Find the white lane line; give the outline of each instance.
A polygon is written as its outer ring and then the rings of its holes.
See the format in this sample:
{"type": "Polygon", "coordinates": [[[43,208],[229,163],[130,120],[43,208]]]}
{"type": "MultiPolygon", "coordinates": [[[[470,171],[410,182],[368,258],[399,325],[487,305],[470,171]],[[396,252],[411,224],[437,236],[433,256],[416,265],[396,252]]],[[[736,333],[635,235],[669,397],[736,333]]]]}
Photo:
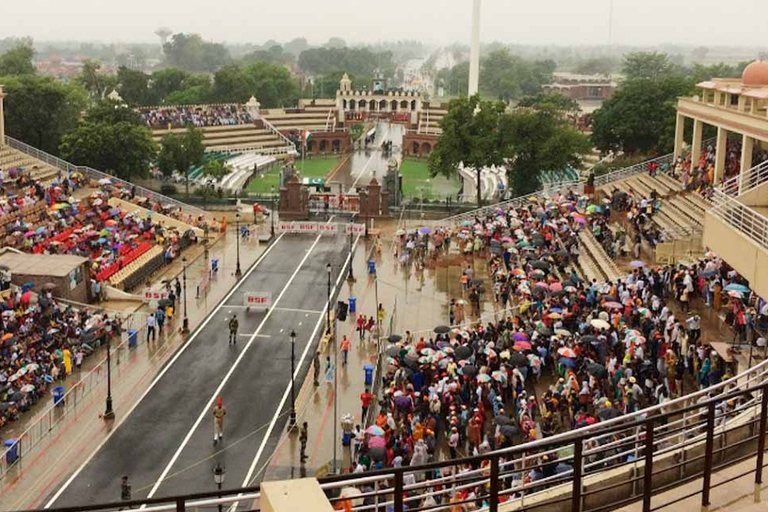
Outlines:
{"type": "Polygon", "coordinates": [[[322,314],[326,312],[323,310],[308,310],[304,309],[286,308],[272,308],[280,311],[289,312],[304,313],[308,315],[311,314],[322,314]]]}
{"type": "Polygon", "coordinates": [[[271,338],[271,335],[262,334],[250,333],[240,333],[239,336],[247,337],[254,336],[258,338],[271,338]]]}
{"type": "MultiPolygon", "coordinates": [[[[354,192],[359,181],[365,173],[366,170],[376,156],[378,156],[376,152],[373,152],[371,156],[366,163],[361,171],[356,178],[353,184],[348,191],[348,194],[354,192]]],[[[389,133],[389,127],[380,141],[381,140],[385,140],[389,133]]]]}
{"type": "Polygon", "coordinates": [[[49,509],[61,495],[82,471],[84,468],[109,440],[133,411],[142,401],[197,337],[199,333],[203,330],[210,320],[224,307],[226,302],[237,290],[244,281],[261,263],[271,251],[280,241],[284,235],[284,232],[262,254],[256,262],[233,287],[230,291],[219,304],[206,318],[185,343],[177,352],[154,379],[149,386],[122,418],[122,421],[112,429],[106,437],[96,448],[46,504],[44,508],[49,509]]]}
{"type": "MultiPolygon", "coordinates": [[[[291,387],[291,383],[289,380],[280,402],[258,449],[254,459],[243,482],[242,487],[247,487],[254,474],[255,470],[278,419],[281,411],[285,405],[289,395],[291,387]]],[[[325,316],[321,315],[316,324],[296,367],[293,378],[297,378],[311,346],[313,340],[317,334],[318,330],[325,320],[325,316]]],[[[345,272],[340,272],[330,296],[334,296],[341,281],[345,276],[345,272]]],[[[354,247],[359,243],[360,235],[358,235],[353,246],[353,251],[348,254],[342,269],[348,264],[352,264],[350,260],[354,252],[354,247]]],[[[229,510],[237,510],[238,502],[234,502],[229,510]]],[[[322,312],[325,313],[330,304],[326,303],[322,312]]]]}
{"type": "MultiPolygon", "coordinates": [[[[207,403],[203,408],[197,419],[188,432],[185,437],[147,496],[148,500],[153,497],[189,442],[202,421],[209,416],[216,398],[221,395],[222,390],[237,368],[247,353],[256,337],[261,331],[275,309],[271,308],[267,313],[257,328],[256,332],[252,335],[242,351],[219,384],[207,403]]],[[[281,291],[274,303],[276,306],[280,301],[289,288],[322,237],[322,234],[319,234],[281,291]]],[[[141,508],[146,508],[143,504],[141,508]]]]}

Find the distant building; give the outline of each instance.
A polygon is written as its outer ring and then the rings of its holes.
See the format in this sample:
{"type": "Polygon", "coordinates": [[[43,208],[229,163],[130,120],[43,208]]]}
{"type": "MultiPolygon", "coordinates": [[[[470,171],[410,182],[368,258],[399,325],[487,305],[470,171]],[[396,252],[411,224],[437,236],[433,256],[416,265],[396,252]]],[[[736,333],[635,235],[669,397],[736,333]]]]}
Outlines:
{"type": "Polygon", "coordinates": [[[553,78],[553,83],[542,85],[543,92],[548,93],[557,93],[577,101],[604,101],[610,99],[616,89],[617,85],[612,78],[600,75],[585,75],[566,73],[554,73],[553,78]]]}

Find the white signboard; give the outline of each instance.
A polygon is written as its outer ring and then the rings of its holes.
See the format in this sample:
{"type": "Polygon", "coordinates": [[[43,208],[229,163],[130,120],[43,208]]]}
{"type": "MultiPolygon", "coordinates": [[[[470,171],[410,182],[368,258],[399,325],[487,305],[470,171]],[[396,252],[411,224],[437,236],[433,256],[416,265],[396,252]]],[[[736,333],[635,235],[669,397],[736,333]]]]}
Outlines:
{"type": "Polygon", "coordinates": [[[296,222],[279,222],[276,227],[278,231],[289,233],[320,233],[337,234],[341,233],[348,234],[365,234],[365,224],[324,223],[298,221],[296,222]]]}
{"type": "Polygon", "coordinates": [[[244,292],[244,306],[255,309],[263,309],[265,310],[272,306],[272,296],[271,292],[244,292]]]}
{"type": "Polygon", "coordinates": [[[153,300],[160,300],[169,298],[169,292],[162,290],[157,290],[145,289],[143,296],[145,302],[149,302],[153,300]]]}

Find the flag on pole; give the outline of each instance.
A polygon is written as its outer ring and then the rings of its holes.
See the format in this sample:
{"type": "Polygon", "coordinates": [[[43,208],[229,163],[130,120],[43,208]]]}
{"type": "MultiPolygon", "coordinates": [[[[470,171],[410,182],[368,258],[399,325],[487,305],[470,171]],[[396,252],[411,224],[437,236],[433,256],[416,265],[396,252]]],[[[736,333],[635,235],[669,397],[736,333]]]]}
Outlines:
{"type": "Polygon", "coordinates": [[[302,134],[302,142],[305,148],[306,147],[310,141],[312,136],[311,135],[310,131],[307,129],[305,129],[302,134]]]}

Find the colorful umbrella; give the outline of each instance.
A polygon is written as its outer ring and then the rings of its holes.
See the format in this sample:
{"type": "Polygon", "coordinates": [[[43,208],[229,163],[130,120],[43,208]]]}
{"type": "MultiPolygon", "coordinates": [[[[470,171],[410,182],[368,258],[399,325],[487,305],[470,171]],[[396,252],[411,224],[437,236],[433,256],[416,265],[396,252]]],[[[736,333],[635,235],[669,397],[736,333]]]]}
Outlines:
{"type": "Polygon", "coordinates": [[[620,309],[624,306],[618,302],[612,301],[608,302],[607,302],[603,305],[607,308],[612,309],[620,309]]]}
{"type": "Polygon", "coordinates": [[[376,425],[372,425],[365,430],[365,433],[368,434],[375,436],[383,436],[384,434],[384,430],[380,427],[376,425]]]}
{"type": "Polygon", "coordinates": [[[481,383],[486,383],[491,381],[492,380],[491,376],[485,373],[481,373],[476,376],[476,380],[481,383]]]}
{"type": "Polygon", "coordinates": [[[601,330],[606,330],[610,328],[610,324],[606,321],[601,319],[594,319],[589,323],[595,328],[601,330]]]}
{"type": "Polygon", "coordinates": [[[638,260],[634,260],[630,262],[630,267],[635,268],[641,268],[645,266],[646,264],[642,261],[638,260]]]}
{"type": "Polygon", "coordinates": [[[530,342],[526,341],[518,341],[514,344],[513,348],[516,350],[520,351],[531,350],[532,346],[530,342]]]}
{"type": "Polygon", "coordinates": [[[562,347],[556,352],[561,356],[566,358],[570,358],[572,359],[577,357],[577,355],[574,350],[568,347],[562,347]]]}

